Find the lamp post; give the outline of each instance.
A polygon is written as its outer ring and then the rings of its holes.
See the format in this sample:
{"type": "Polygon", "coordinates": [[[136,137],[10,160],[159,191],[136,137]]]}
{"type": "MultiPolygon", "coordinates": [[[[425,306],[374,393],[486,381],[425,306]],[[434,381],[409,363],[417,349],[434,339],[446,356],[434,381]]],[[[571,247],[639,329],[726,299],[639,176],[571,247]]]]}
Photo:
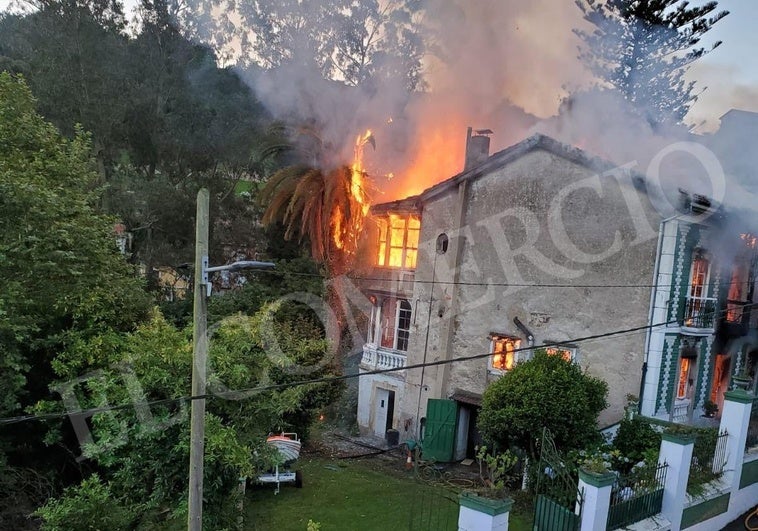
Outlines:
{"type": "MultiPolygon", "coordinates": [[[[218,271],[236,271],[244,269],[269,269],[275,267],[274,262],[240,261],[221,266],[208,267],[209,201],[209,193],[206,188],[198,190],[196,212],[196,236],[193,323],[193,335],[192,398],[205,396],[208,347],[207,324],[207,298],[211,292],[211,286],[207,274],[218,271]]],[[[205,410],[205,398],[191,399],[189,494],[188,531],[202,531],[203,468],[205,424],[204,420],[205,410]]]]}

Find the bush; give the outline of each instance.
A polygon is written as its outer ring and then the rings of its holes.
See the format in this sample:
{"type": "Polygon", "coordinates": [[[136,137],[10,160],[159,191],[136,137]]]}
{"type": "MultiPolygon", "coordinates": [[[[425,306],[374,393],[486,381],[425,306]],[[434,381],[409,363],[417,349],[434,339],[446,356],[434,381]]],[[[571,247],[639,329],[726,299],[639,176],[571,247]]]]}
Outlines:
{"type": "MultiPolygon", "coordinates": [[[[646,456],[653,451],[658,452],[660,447],[661,437],[659,433],[647,422],[638,416],[632,419],[623,419],[620,424],[618,431],[613,441],[613,445],[621,454],[629,459],[632,465],[645,460],[646,456]]],[[[622,470],[623,473],[629,470],[622,470]]]]}
{"type": "Polygon", "coordinates": [[[599,379],[585,374],[578,365],[559,356],[551,356],[540,348],[531,360],[517,364],[514,368],[488,387],[484,394],[482,407],[479,417],[478,426],[485,438],[505,448],[515,445],[527,451],[532,459],[536,457],[536,440],[542,432],[542,427],[547,427],[552,433],[556,446],[560,450],[580,449],[599,439],[597,427],[597,416],[606,406],[607,384],[599,379]]]}
{"type": "Polygon", "coordinates": [[[136,517],[135,513],[119,504],[112,496],[108,485],[102,483],[97,476],[91,476],[79,485],[66,489],[60,498],[50,500],[35,512],[35,516],[42,518],[43,522],[41,529],[45,531],[78,531],[108,529],[129,529],[136,517]]]}

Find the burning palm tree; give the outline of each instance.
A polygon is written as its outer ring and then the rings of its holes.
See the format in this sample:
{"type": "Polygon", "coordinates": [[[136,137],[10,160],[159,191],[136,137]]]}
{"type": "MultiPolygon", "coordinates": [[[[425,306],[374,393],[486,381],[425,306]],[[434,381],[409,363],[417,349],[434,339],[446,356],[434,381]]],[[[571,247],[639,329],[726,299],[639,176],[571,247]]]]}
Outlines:
{"type": "Polygon", "coordinates": [[[272,175],[262,192],[261,200],[268,205],[261,220],[266,226],[279,221],[285,226],[285,239],[291,239],[297,235],[301,239],[308,238],[314,260],[328,265],[332,270],[338,269],[355,250],[369,205],[364,185],[365,172],[362,167],[362,149],[368,143],[375,144],[370,132],[359,136],[356,142],[354,162],[350,165],[343,165],[327,170],[315,166],[300,164],[285,167],[272,175]]]}

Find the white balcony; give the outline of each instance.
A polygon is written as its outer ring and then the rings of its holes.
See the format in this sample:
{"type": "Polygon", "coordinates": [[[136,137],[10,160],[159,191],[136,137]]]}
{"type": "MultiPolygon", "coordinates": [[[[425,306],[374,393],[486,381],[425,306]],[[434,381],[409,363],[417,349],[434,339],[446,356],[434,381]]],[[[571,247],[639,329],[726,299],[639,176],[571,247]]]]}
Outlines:
{"type": "Polygon", "coordinates": [[[688,399],[676,399],[674,402],[671,415],[671,421],[675,423],[685,424],[689,422],[690,418],[689,410],[690,402],[692,402],[688,399]]]}
{"type": "Polygon", "coordinates": [[[363,348],[363,354],[360,365],[362,369],[371,371],[375,370],[398,369],[390,373],[402,378],[405,374],[405,370],[401,370],[406,366],[407,357],[405,352],[387,348],[371,344],[365,344],[363,348]]]}

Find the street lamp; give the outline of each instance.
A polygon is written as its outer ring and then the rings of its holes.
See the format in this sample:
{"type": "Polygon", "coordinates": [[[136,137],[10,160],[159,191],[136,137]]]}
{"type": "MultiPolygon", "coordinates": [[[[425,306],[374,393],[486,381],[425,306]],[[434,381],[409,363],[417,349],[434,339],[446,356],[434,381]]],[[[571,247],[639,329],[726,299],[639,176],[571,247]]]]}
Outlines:
{"type": "MultiPolygon", "coordinates": [[[[195,268],[193,318],[193,340],[192,397],[203,397],[206,392],[206,380],[208,347],[207,324],[207,298],[211,293],[212,286],[207,274],[218,271],[238,271],[244,269],[269,269],[275,267],[275,263],[254,261],[240,261],[221,266],[208,267],[209,211],[209,191],[203,187],[197,194],[195,268]]],[[[205,424],[204,420],[205,410],[205,398],[191,399],[190,455],[188,531],[202,531],[203,468],[205,424]]]]}

